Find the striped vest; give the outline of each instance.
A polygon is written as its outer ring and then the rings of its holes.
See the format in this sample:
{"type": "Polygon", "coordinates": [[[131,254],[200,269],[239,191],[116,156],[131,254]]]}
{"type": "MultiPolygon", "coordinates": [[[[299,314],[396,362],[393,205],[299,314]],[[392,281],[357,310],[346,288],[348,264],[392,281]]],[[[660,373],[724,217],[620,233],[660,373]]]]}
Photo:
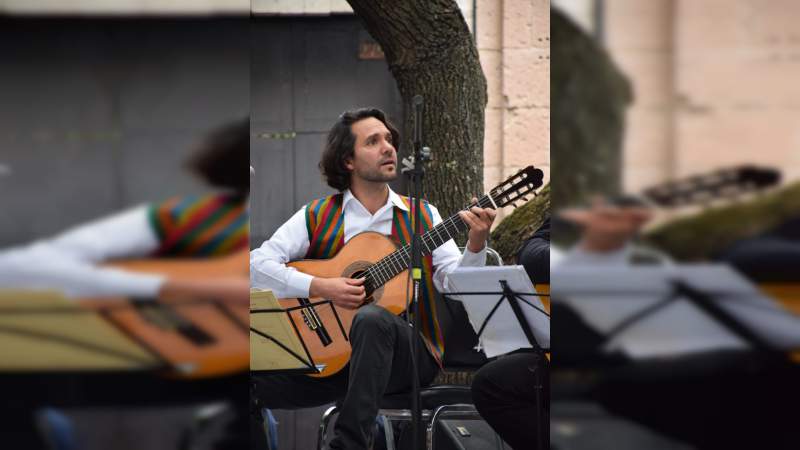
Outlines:
{"type": "MultiPolygon", "coordinates": [[[[326,259],[334,257],[344,245],[344,233],[343,194],[340,193],[312,201],[306,207],[305,214],[309,243],[309,248],[306,254],[306,259],[326,259]]],[[[433,269],[432,258],[429,254],[423,260],[423,276],[421,289],[420,318],[423,336],[429,349],[435,358],[441,363],[444,350],[443,334],[437,319],[434,285],[432,279],[433,269]]],[[[395,205],[393,209],[393,217],[391,237],[398,245],[405,245],[411,242],[412,220],[413,215],[395,205]]],[[[433,227],[433,216],[428,202],[423,202],[422,215],[422,228],[424,233],[433,227]]],[[[399,196],[410,212],[412,206],[408,197],[399,196]]]]}
{"type": "Polygon", "coordinates": [[[150,222],[158,237],[161,246],[152,254],[157,257],[204,257],[225,255],[248,246],[249,223],[245,200],[240,196],[228,194],[216,194],[199,197],[175,197],[164,202],[151,205],[149,211],[150,222]]]}

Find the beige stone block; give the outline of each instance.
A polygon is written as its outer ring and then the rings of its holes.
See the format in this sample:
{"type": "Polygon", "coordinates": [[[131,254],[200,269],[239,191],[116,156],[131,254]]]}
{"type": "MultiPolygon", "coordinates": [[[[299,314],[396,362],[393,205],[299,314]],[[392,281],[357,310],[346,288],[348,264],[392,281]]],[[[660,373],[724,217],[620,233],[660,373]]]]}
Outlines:
{"type": "Polygon", "coordinates": [[[476,44],[479,50],[500,50],[502,47],[502,25],[503,21],[502,2],[495,0],[477,0],[476,15],[477,15],[476,44]]]}
{"type": "Polygon", "coordinates": [[[623,190],[627,193],[633,195],[639,195],[647,188],[667,182],[670,178],[660,168],[648,167],[626,166],[622,172],[623,182],[623,190]]]}
{"type": "MultiPolygon", "coordinates": [[[[499,166],[484,166],[484,193],[488,193],[492,189],[504,180],[503,173],[503,168],[499,166]]],[[[505,217],[506,213],[503,208],[499,209],[492,228],[495,228],[500,221],[505,217]]]]}
{"type": "Polygon", "coordinates": [[[529,48],[534,46],[534,13],[535,9],[533,0],[503,0],[502,42],[503,48],[529,48]]]}
{"type": "Polygon", "coordinates": [[[503,180],[503,168],[498,165],[488,165],[488,164],[484,166],[484,193],[489,191],[497,185],[503,180]]]}
{"type": "Polygon", "coordinates": [[[671,47],[673,38],[672,29],[672,9],[676,0],[606,0],[605,5],[605,29],[606,46],[613,51],[617,49],[665,49],[671,47]]]}
{"type": "Polygon", "coordinates": [[[680,114],[677,118],[677,130],[680,137],[676,151],[678,173],[682,175],[708,171],[715,168],[748,163],[753,163],[778,168],[783,171],[794,173],[800,169],[800,110],[789,111],[779,108],[759,111],[719,111],[712,114],[680,114]]]}
{"type": "Polygon", "coordinates": [[[508,166],[521,167],[531,164],[538,166],[549,165],[550,133],[549,109],[520,108],[506,111],[504,117],[504,135],[503,139],[504,145],[504,165],[508,166]]]}
{"type": "Polygon", "coordinates": [[[501,164],[503,155],[503,117],[504,113],[502,109],[496,108],[486,108],[485,113],[484,144],[484,165],[493,166],[498,166],[501,164]]]}
{"type": "Polygon", "coordinates": [[[502,94],[503,69],[502,62],[502,52],[495,50],[479,50],[479,56],[482,69],[487,82],[487,92],[488,96],[487,103],[487,107],[500,107],[504,105],[502,94]]]}
{"type": "Polygon", "coordinates": [[[550,54],[548,50],[532,49],[508,49],[503,52],[503,92],[507,106],[511,108],[520,107],[548,107],[550,103],[550,54]]]}
{"type": "Polygon", "coordinates": [[[623,148],[623,167],[634,166],[638,168],[645,168],[664,171],[668,175],[670,168],[670,161],[673,145],[672,141],[674,132],[672,124],[673,119],[671,114],[665,110],[642,108],[634,108],[629,110],[626,118],[627,122],[623,148]]]}
{"type": "Polygon", "coordinates": [[[532,44],[535,47],[549,50],[550,46],[550,0],[533,0],[533,18],[531,30],[532,34],[531,38],[532,44]]]}
{"type": "Polygon", "coordinates": [[[800,105],[800,85],[797,81],[800,77],[800,43],[797,43],[794,50],[783,50],[777,53],[768,48],[749,48],[713,51],[702,54],[683,55],[677,63],[677,75],[676,84],[683,107],[688,109],[725,107],[748,108],[761,108],[771,105],[800,105]]]}
{"type": "Polygon", "coordinates": [[[659,50],[647,51],[625,50],[619,50],[612,56],[619,68],[628,78],[632,85],[634,96],[634,106],[664,106],[670,104],[675,98],[674,88],[675,89],[673,73],[674,63],[671,52],[659,50]]]}
{"type": "Polygon", "coordinates": [[[800,13],[800,3],[794,0],[773,0],[769,1],[741,0],[705,0],[701,2],[682,0],[676,11],[676,45],[687,51],[748,46],[756,46],[791,43],[797,29],[797,18],[800,13]]]}

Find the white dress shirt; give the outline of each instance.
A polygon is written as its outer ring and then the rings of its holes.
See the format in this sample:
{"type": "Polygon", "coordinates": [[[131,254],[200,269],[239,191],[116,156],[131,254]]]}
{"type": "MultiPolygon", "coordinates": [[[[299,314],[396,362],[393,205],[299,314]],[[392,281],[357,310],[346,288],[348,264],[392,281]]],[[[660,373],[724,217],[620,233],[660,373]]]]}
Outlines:
{"type": "MultiPolygon", "coordinates": [[[[309,247],[309,242],[305,218],[307,208],[303,207],[278,229],[273,236],[250,254],[250,274],[252,287],[272,290],[278,298],[308,298],[310,286],[313,276],[300,272],[293,268],[287,267],[286,263],[304,258],[309,247]]],[[[393,206],[409,211],[397,194],[390,189],[386,204],[373,215],[362,204],[349,190],[344,191],[343,199],[344,227],[344,239],[346,244],[353,236],[366,231],[373,231],[389,236],[392,230],[393,206]]],[[[485,264],[486,248],[475,254],[468,249],[461,255],[455,242],[451,239],[435,250],[432,255],[434,270],[433,281],[438,291],[447,291],[447,275],[459,266],[481,266],[485,264]]],[[[430,204],[434,226],[442,221],[438,210],[430,204]]]]}
{"type": "Polygon", "coordinates": [[[30,244],[0,251],[0,288],[7,288],[57,290],[69,297],[128,297],[155,298],[166,278],[160,275],[134,273],[98,266],[105,261],[123,258],[139,258],[149,255],[159,247],[159,240],[148,218],[148,205],[143,205],[70,229],[50,239],[43,239],[30,244]]]}

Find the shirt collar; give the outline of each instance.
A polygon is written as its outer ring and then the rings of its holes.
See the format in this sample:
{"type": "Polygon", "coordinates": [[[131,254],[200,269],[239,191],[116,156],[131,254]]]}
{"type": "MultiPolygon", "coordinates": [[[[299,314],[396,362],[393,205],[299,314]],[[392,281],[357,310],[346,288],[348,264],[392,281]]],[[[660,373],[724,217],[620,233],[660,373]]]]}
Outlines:
{"type": "MultiPolygon", "coordinates": [[[[409,209],[401,199],[399,195],[389,188],[389,195],[387,203],[391,202],[395,206],[405,211],[409,211],[409,209]]],[[[349,201],[355,199],[355,198],[350,189],[346,189],[343,193],[342,209],[344,210],[349,201]]]]}

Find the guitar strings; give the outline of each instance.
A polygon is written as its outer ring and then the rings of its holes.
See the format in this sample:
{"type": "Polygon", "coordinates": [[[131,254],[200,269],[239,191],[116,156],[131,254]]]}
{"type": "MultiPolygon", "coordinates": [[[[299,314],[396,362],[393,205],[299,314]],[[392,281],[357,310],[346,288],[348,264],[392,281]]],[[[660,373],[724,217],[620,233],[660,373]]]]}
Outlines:
{"type": "MultiPolygon", "coordinates": [[[[382,285],[407,268],[410,257],[410,243],[386,256],[365,270],[363,277],[368,288],[377,287],[382,285]]],[[[437,248],[453,238],[453,236],[463,231],[461,227],[466,228],[465,223],[457,212],[421,236],[421,242],[428,252],[423,254],[430,254],[437,248]],[[444,239],[440,229],[444,229],[448,239],[444,239]],[[441,242],[437,244],[434,234],[441,242]],[[433,246],[433,250],[428,244],[428,240],[433,246]]],[[[477,206],[484,208],[492,207],[496,204],[489,193],[480,198],[477,202],[466,207],[460,211],[469,211],[472,207],[477,206]]]]}

